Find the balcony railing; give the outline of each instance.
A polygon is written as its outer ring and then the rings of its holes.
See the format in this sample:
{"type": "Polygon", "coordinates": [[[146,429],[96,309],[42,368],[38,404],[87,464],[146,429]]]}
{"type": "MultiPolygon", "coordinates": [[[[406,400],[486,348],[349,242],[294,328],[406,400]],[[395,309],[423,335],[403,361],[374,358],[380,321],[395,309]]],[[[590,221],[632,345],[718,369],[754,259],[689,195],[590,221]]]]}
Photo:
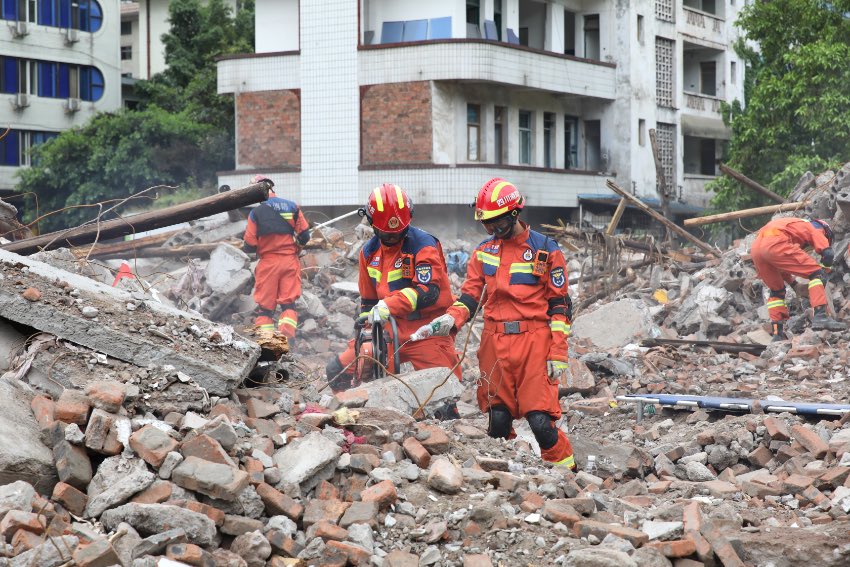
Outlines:
{"type": "Polygon", "coordinates": [[[687,32],[691,35],[719,43],[725,43],[724,30],[724,19],[705,12],[683,7],[687,32]]]}
{"type": "Polygon", "coordinates": [[[713,96],[695,93],[684,92],[685,102],[685,108],[698,111],[714,113],[719,116],[721,112],[721,99],[713,96]]]}

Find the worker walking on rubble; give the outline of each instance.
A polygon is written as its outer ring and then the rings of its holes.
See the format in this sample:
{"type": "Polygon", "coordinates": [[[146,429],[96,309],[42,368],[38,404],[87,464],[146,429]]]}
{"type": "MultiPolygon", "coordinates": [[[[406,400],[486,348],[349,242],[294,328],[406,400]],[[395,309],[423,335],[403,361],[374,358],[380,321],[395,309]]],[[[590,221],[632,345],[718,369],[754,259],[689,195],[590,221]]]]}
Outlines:
{"type": "Polygon", "coordinates": [[[825,220],[808,220],[790,217],[773,219],[762,228],[752,246],[751,256],[758,275],[770,291],[767,303],[768,311],[773,328],[774,341],[785,340],[784,323],[790,316],[785,300],[785,284],[793,282],[793,275],[808,279],[809,301],[814,310],[812,329],[838,331],[846,329],[846,324],[833,319],[825,312],[827,303],[825,285],[834,260],[833,241],[833,231],[825,220]],[[819,264],[803,248],[812,247],[822,258],[819,264]]]}
{"type": "MultiPolygon", "coordinates": [[[[360,210],[372,227],[375,235],[362,247],[359,259],[359,289],[361,297],[360,314],[367,315],[370,322],[386,322],[391,315],[397,322],[400,362],[410,361],[415,369],[438,367],[453,368],[459,380],[462,376],[452,336],[440,336],[421,343],[409,342],[410,336],[419,326],[422,320],[428,320],[444,312],[453,301],[445,259],[440,242],[430,234],[411,225],[413,206],[407,194],[397,185],[386,183],[372,190],[366,206],[360,210]]],[[[336,392],[351,387],[354,376],[354,365],[348,366],[355,358],[353,339],[344,353],[334,358],[326,367],[329,383],[336,392]]],[[[368,349],[363,355],[372,355],[368,349]]]]}
{"type": "Polygon", "coordinates": [[[261,330],[274,331],[276,310],[279,305],[281,312],[277,325],[278,331],[289,339],[294,338],[298,320],[294,302],[301,296],[301,268],[298,254],[299,250],[309,239],[309,224],[295,202],[278,197],[274,191],[274,183],[266,177],[258,175],[252,179],[252,183],[265,183],[268,188],[268,199],[252,210],[248,218],[243,247],[245,252],[258,254],[259,260],[255,273],[254,299],[257,305],[255,323],[261,330]]]}
{"type": "Polygon", "coordinates": [[[418,330],[414,338],[447,334],[467,322],[483,302],[484,327],[478,352],[480,374],[476,396],[480,409],[489,415],[488,435],[495,438],[514,438],[515,434],[512,424],[514,419],[526,418],[539,445],[543,460],[575,470],[572,445],[566,435],[555,423],[562,415],[558,394],[560,378],[567,366],[572,305],[569,297],[564,255],[555,241],[529,228],[519,217],[524,205],[523,197],[513,183],[495,177],[481,188],[474,203],[476,220],[482,223],[490,238],[479,244],[469,260],[460,298],[444,314],[418,330]]]}

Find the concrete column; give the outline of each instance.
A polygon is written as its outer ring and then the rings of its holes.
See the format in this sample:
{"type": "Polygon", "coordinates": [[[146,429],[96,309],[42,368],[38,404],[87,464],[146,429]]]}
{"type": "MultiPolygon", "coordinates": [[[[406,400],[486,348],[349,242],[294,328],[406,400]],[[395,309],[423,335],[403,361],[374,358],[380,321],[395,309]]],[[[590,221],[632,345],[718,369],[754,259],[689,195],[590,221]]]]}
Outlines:
{"type": "Polygon", "coordinates": [[[546,17],[546,31],[544,48],[548,51],[559,53],[564,53],[564,8],[561,4],[547,3],[546,8],[547,12],[546,17]]]}
{"type": "Polygon", "coordinates": [[[538,110],[533,112],[532,119],[533,123],[532,140],[532,153],[531,166],[543,167],[545,163],[543,152],[544,150],[544,111],[538,110]]]}
{"type": "MultiPolygon", "coordinates": [[[[506,29],[512,29],[517,36],[519,36],[519,0],[504,0],[503,9],[504,10],[503,17],[506,29]]],[[[507,38],[507,34],[503,37],[507,38]]]]}
{"type": "Polygon", "coordinates": [[[483,21],[488,20],[493,21],[495,9],[494,8],[494,0],[482,0],[480,8],[481,20],[480,24],[483,26],[483,21]]]}
{"type": "Polygon", "coordinates": [[[495,140],[494,136],[495,112],[494,107],[496,106],[492,103],[482,104],[482,122],[481,126],[482,130],[481,137],[482,149],[483,153],[482,160],[491,163],[495,162],[495,140]]]}
{"type": "Polygon", "coordinates": [[[506,126],[507,130],[506,134],[507,142],[507,164],[515,165],[519,163],[519,131],[518,124],[519,110],[515,107],[507,107],[506,126]]]}

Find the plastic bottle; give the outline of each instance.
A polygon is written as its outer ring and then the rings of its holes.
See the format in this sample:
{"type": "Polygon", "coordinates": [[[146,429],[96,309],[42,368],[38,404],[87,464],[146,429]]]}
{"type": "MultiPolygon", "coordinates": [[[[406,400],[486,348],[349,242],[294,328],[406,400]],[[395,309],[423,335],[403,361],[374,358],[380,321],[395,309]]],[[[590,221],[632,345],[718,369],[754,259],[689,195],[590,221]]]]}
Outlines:
{"type": "Polygon", "coordinates": [[[587,464],[584,470],[590,474],[595,474],[597,471],[596,456],[592,455],[587,455],[587,464]]]}

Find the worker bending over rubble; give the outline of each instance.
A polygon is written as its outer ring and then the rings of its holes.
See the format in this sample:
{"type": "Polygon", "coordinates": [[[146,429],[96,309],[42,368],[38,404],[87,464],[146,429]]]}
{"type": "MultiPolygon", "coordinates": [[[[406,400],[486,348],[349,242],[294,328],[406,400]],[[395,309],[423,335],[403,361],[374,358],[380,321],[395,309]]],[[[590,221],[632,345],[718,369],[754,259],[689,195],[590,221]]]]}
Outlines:
{"type": "MultiPolygon", "coordinates": [[[[361,297],[361,315],[368,315],[368,322],[387,322],[390,316],[396,319],[400,345],[399,354],[401,362],[410,361],[416,370],[437,367],[452,368],[460,380],[461,371],[452,336],[442,335],[420,343],[409,342],[410,336],[424,320],[429,320],[446,311],[453,301],[445,259],[440,242],[427,232],[410,225],[413,214],[413,206],[407,194],[398,186],[386,183],[374,189],[370,195],[366,206],[359,212],[368,220],[375,234],[362,248],[359,259],[359,289],[361,297]]],[[[356,356],[352,339],[347,350],[329,363],[326,368],[329,383],[334,391],[340,391],[351,387],[354,376],[354,365],[349,366],[356,356]]],[[[371,348],[359,354],[371,356],[371,348]]]]}
{"type": "Polygon", "coordinates": [[[812,329],[838,331],[846,329],[846,324],[833,319],[825,312],[827,303],[825,285],[834,260],[833,241],[833,231],[826,221],[786,217],[772,220],[760,230],[751,250],[751,256],[758,275],[768,288],[770,292],[767,304],[769,316],[773,327],[774,342],[785,340],[784,323],[790,316],[785,300],[785,283],[793,283],[793,275],[808,279],[809,301],[814,310],[812,329]],[[819,264],[803,248],[812,248],[822,257],[819,264]]]}
{"type": "Polygon", "coordinates": [[[495,438],[512,438],[516,435],[512,425],[513,419],[526,418],[539,445],[544,460],[575,470],[572,446],[566,434],[555,425],[562,413],[558,395],[560,377],[567,367],[571,311],[564,255],[555,241],[534,231],[518,219],[524,205],[523,197],[514,184],[496,177],[481,187],[474,204],[476,220],[481,222],[491,237],[477,246],[468,263],[466,279],[462,286],[460,298],[444,314],[418,330],[414,338],[446,335],[469,320],[483,301],[484,326],[478,354],[480,373],[477,396],[480,409],[489,415],[488,435],[495,438]]]}
{"type": "Polygon", "coordinates": [[[273,331],[275,327],[275,313],[278,305],[282,308],[277,327],[278,331],[289,339],[294,338],[298,320],[294,302],[301,296],[301,268],[298,254],[299,248],[309,241],[309,225],[296,203],[276,196],[273,182],[266,177],[258,175],[252,179],[252,183],[265,183],[268,188],[268,199],[251,211],[244,236],[243,250],[248,253],[256,253],[259,258],[255,273],[254,299],[257,305],[255,323],[261,330],[273,331]]]}

